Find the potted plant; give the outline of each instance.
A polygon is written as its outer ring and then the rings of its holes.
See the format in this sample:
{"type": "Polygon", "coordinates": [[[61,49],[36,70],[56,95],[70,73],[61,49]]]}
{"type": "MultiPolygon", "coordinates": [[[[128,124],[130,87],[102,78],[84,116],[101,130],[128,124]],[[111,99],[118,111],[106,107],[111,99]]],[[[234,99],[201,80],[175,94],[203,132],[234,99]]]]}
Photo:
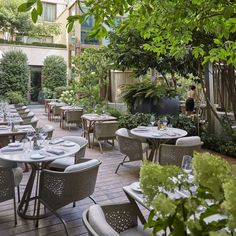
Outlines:
{"type": "Polygon", "coordinates": [[[179,100],[176,95],[176,91],[164,85],[156,83],[156,81],[144,81],[133,84],[127,84],[122,86],[122,96],[132,114],[137,112],[142,113],[155,113],[158,115],[164,115],[168,114],[173,115],[179,114],[179,100]]]}
{"type": "Polygon", "coordinates": [[[187,174],[180,168],[176,166],[162,166],[152,163],[144,163],[141,169],[141,187],[143,191],[145,200],[148,206],[152,206],[153,208],[150,213],[148,220],[145,226],[153,229],[154,236],[158,232],[163,232],[163,235],[217,235],[235,235],[236,221],[236,178],[231,167],[228,162],[221,158],[208,153],[194,153],[193,163],[194,179],[194,184],[189,182],[187,174]],[[164,189],[169,192],[175,192],[178,190],[187,192],[188,197],[181,197],[177,199],[168,197],[167,192],[163,192],[164,189]]]}

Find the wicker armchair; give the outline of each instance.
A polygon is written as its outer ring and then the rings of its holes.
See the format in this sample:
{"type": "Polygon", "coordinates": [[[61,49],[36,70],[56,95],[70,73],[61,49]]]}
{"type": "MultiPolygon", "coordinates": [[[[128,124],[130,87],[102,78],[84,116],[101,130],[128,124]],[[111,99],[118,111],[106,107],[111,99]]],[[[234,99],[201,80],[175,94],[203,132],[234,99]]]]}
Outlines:
{"type": "Polygon", "coordinates": [[[80,159],[80,163],[67,167],[64,172],[60,172],[47,170],[42,170],[40,177],[39,192],[37,214],[36,227],[38,227],[38,222],[40,211],[40,202],[53,213],[58,217],[63,224],[67,235],[69,236],[66,223],[60,216],[56,211],[60,208],[70,203],[89,197],[95,202],[91,196],[89,196],[93,194],[95,187],[99,165],[102,163],[98,160],[94,159],[80,159]]]}
{"type": "Polygon", "coordinates": [[[12,168],[6,167],[1,167],[0,165],[0,190],[1,188],[0,195],[0,202],[3,202],[7,200],[13,199],[14,208],[14,212],[15,226],[17,223],[16,207],[15,192],[15,186],[14,177],[13,173],[12,168]]]}
{"type": "Polygon", "coordinates": [[[21,117],[23,120],[23,124],[24,124],[31,121],[31,119],[36,115],[32,112],[29,112],[25,117],[21,117]]]}
{"type": "Polygon", "coordinates": [[[52,108],[51,120],[54,120],[54,122],[57,118],[59,121],[61,113],[60,107],[63,105],[54,105],[52,108]]]}
{"type": "Polygon", "coordinates": [[[93,143],[94,146],[94,140],[95,138],[98,142],[100,149],[101,153],[103,153],[102,146],[100,141],[103,140],[112,140],[112,144],[114,147],[114,141],[116,138],[116,133],[115,133],[118,129],[119,125],[118,121],[109,121],[105,122],[96,122],[94,126],[94,130],[93,143]]]}
{"type": "Polygon", "coordinates": [[[85,138],[81,137],[73,136],[64,136],[63,139],[67,141],[71,141],[76,143],[80,145],[80,150],[74,155],[76,156],[71,156],[54,160],[54,161],[49,164],[49,168],[53,170],[63,171],[69,166],[79,163],[79,160],[85,156],[86,147],[88,142],[85,138]]]}
{"type": "Polygon", "coordinates": [[[149,236],[153,235],[150,229],[144,230],[142,225],[138,225],[138,215],[136,210],[134,206],[130,203],[119,203],[121,204],[107,205],[101,206],[97,205],[93,205],[83,212],[83,222],[88,232],[89,236],[130,236],[149,236]]]}
{"type": "Polygon", "coordinates": [[[68,125],[70,131],[71,126],[69,125],[74,124],[76,124],[76,126],[80,126],[81,128],[82,124],[81,117],[83,114],[83,110],[69,110],[65,112],[64,121],[64,123],[62,120],[62,128],[63,128],[68,125]]]}
{"type": "Polygon", "coordinates": [[[147,143],[142,143],[141,140],[129,135],[129,133],[127,129],[126,128],[122,128],[118,130],[117,129],[116,134],[117,138],[120,152],[125,155],[125,156],[122,162],[120,163],[119,164],[115,172],[116,174],[120,166],[127,162],[137,161],[139,160],[143,160],[143,153],[146,153],[146,158],[148,154],[147,152],[149,147],[147,143]],[[127,161],[124,160],[128,157],[130,159],[127,161]]]}
{"type": "Polygon", "coordinates": [[[175,145],[161,144],[159,150],[159,164],[162,165],[173,165],[180,166],[181,168],[182,160],[182,159],[184,155],[188,155],[193,156],[193,151],[195,150],[199,150],[201,149],[201,145],[198,144],[194,145],[185,145],[187,146],[179,145],[175,145]]]}
{"type": "Polygon", "coordinates": [[[28,108],[27,109],[19,111],[18,112],[22,119],[23,118],[25,117],[29,114],[30,110],[28,108]]]}

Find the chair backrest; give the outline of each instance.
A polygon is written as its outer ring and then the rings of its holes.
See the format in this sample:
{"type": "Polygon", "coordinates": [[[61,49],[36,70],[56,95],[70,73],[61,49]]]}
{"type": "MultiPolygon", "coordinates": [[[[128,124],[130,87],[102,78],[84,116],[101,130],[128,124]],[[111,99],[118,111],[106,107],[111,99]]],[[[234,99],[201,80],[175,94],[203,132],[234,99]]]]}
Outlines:
{"type": "Polygon", "coordinates": [[[0,190],[1,188],[0,195],[0,202],[2,202],[10,199],[14,199],[15,197],[15,188],[14,177],[13,173],[12,168],[2,167],[0,167],[0,190]]]}
{"type": "Polygon", "coordinates": [[[159,164],[162,165],[175,165],[181,167],[182,161],[184,155],[188,155],[193,156],[193,151],[201,149],[201,145],[197,144],[198,145],[189,145],[185,146],[181,145],[175,145],[161,144],[159,150],[159,164]]]}
{"type": "Polygon", "coordinates": [[[32,125],[33,128],[36,128],[37,127],[38,119],[35,117],[34,116],[28,124],[32,125]]]}
{"type": "Polygon", "coordinates": [[[23,110],[19,112],[18,112],[22,119],[26,117],[27,117],[27,116],[30,112],[30,110],[28,109],[24,110],[23,112],[23,110]]]}
{"type": "Polygon", "coordinates": [[[120,152],[125,155],[129,157],[130,161],[140,160],[144,159],[143,158],[142,144],[140,140],[130,136],[128,130],[124,128],[123,128],[116,130],[116,135],[118,142],[120,152]]]}
{"type": "Polygon", "coordinates": [[[116,136],[116,131],[118,130],[119,126],[119,125],[118,121],[107,121],[105,122],[96,122],[94,126],[94,134],[97,139],[108,138],[115,138],[116,136]]]}
{"type": "Polygon", "coordinates": [[[81,117],[83,114],[83,110],[70,110],[66,111],[65,117],[65,121],[69,123],[74,123],[81,124],[81,117]]]}
{"type": "Polygon", "coordinates": [[[68,167],[64,170],[67,172],[61,172],[46,170],[42,170],[40,177],[39,194],[39,198],[45,205],[54,210],[56,210],[68,204],[85,198],[90,196],[94,192],[97,176],[99,166],[102,162],[98,160],[95,162],[90,162],[91,164],[81,169],[79,166],[81,162],[82,163],[91,161],[91,159],[80,159],[80,163],[68,167]],[[73,171],[70,173],[70,168],[73,171]]]}
{"type": "Polygon", "coordinates": [[[88,142],[85,138],[76,136],[63,136],[64,141],[65,140],[74,142],[80,145],[80,150],[76,153],[75,158],[75,163],[79,162],[78,161],[78,159],[83,158],[85,155],[86,147],[88,143],[88,142]]]}
{"type": "Polygon", "coordinates": [[[52,112],[53,116],[59,116],[61,112],[60,107],[63,105],[54,105],[52,108],[52,112]]]}
{"type": "Polygon", "coordinates": [[[203,145],[203,142],[202,142],[200,137],[198,136],[190,136],[186,137],[178,138],[176,141],[176,145],[179,145],[177,146],[181,145],[186,146],[191,145],[189,146],[194,145],[203,145]]]}
{"type": "Polygon", "coordinates": [[[30,112],[26,115],[28,116],[22,117],[23,121],[23,124],[27,122],[30,122],[32,118],[33,118],[35,114],[32,112],[30,112]]]}
{"type": "Polygon", "coordinates": [[[97,205],[93,205],[83,212],[83,222],[90,236],[102,236],[106,235],[113,236],[118,236],[122,232],[128,229],[135,227],[138,223],[137,218],[138,220],[137,210],[136,212],[135,206],[130,203],[121,203],[117,204],[107,205],[101,206],[97,205]]]}

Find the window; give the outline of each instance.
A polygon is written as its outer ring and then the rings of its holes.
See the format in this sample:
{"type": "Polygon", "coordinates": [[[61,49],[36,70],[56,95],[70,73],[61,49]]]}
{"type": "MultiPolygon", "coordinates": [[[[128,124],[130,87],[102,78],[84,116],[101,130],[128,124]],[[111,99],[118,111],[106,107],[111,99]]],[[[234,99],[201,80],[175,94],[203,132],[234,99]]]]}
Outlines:
{"type": "Polygon", "coordinates": [[[39,20],[43,21],[47,21],[51,22],[55,21],[56,17],[56,4],[43,2],[43,11],[42,16],[39,17],[39,20]]]}
{"type": "MultiPolygon", "coordinates": [[[[84,44],[93,44],[98,45],[99,43],[99,41],[97,39],[89,37],[89,33],[91,30],[94,24],[94,17],[88,16],[85,20],[81,25],[81,43],[84,44]]],[[[86,12],[86,8],[82,5],[83,11],[86,12]]]]}

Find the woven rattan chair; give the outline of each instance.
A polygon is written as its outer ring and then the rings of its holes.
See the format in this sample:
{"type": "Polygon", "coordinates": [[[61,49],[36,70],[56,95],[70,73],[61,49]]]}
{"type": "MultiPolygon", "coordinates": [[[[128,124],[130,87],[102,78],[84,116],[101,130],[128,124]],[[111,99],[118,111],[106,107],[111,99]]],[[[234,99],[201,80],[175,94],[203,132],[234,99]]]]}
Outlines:
{"type": "Polygon", "coordinates": [[[15,186],[17,188],[18,202],[20,202],[20,190],[19,186],[21,181],[23,177],[23,172],[22,168],[18,167],[17,168],[17,163],[15,162],[5,160],[1,159],[0,160],[0,167],[11,168],[11,169],[13,172],[13,174],[15,186]]]}
{"type": "Polygon", "coordinates": [[[60,107],[63,105],[54,105],[52,108],[52,110],[51,119],[55,121],[56,120],[58,119],[59,121],[61,113],[60,107]]]}
{"type": "Polygon", "coordinates": [[[80,150],[74,155],[76,156],[71,156],[63,158],[57,159],[50,163],[49,168],[53,170],[64,171],[67,167],[78,163],[80,159],[84,157],[85,155],[86,147],[88,143],[88,142],[85,138],[81,137],[73,136],[64,136],[63,139],[67,141],[71,141],[76,143],[80,145],[80,150]]]}
{"type": "Polygon", "coordinates": [[[13,199],[14,209],[14,213],[15,225],[17,224],[16,207],[15,192],[15,188],[14,175],[12,169],[13,168],[5,167],[1,167],[0,165],[0,190],[1,188],[0,195],[0,202],[3,202],[7,200],[13,199]]]}
{"type": "Polygon", "coordinates": [[[188,155],[193,156],[193,151],[197,151],[201,149],[201,144],[193,145],[185,145],[187,146],[180,145],[175,145],[161,144],[159,150],[159,164],[162,165],[175,165],[181,167],[182,161],[184,155],[188,155]]]}
{"type": "Polygon", "coordinates": [[[81,117],[83,114],[83,110],[69,110],[65,112],[64,123],[62,120],[62,127],[68,126],[70,131],[71,125],[72,124],[77,124],[75,125],[81,127],[82,125],[81,117]]]}
{"type": "Polygon", "coordinates": [[[118,130],[119,124],[117,121],[108,121],[106,122],[96,122],[94,126],[94,130],[93,143],[94,146],[94,140],[95,138],[98,142],[100,149],[101,153],[103,153],[102,146],[100,141],[105,140],[111,140],[112,142],[113,147],[114,145],[114,141],[116,138],[116,133],[114,133],[118,130]]]}
{"type": "Polygon", "coordinates": [[[24,109],[26,110],[18,111],[18,112],[21,117],[22,118],[28,117],[27,116],[30,112],[30,110],[28,109],[24,109]]]}
{"type": "Polygon", "coordinates": [[[18,106],[20,107],[16,107],[16,109],[19,114],[24,112],[27,108],[27,106],[18,106]]]}
{"type": "Polygon", "coordinates": [[[63,224],[67,235],[68,234],[66,223],[60,216],[56,211],[60,208],[70,203],[81,200],[87,197],[89,197],[95,202],[91,196],[93,194],[95,187],[99,165],[102,163],[98,160],[94,159],[87,159],[83,158],[85,159],[80,159],[80,163],[67,167],[64,172],[60,172],[48,170],[42,170],[40,177],[38,204],[36,226],[38,226],[38,220],[40,212],[40,202],[53,213],[58,217],[63,224]]]}
{"type": "Polygon", "coordinates": [[[138,224],[138,215],[136,210],[134,206],[130,203],[121,203],[117,204],[100,206],[98,205],[93,205],[83,212],[83,222],[88,232],[89,236],[130,236],[149,236],[153,235],[150,229],[144,230],[142,225],[138,224]]]}
{"type": "Polygon", "coordinates": [[[30,112],[26,115],[28,116],[22,117],[21,117],[23,120],[23,124],[24,124],[31,121],[31,119],[36,115],[32,112],[30,112]]]}
{"type": "Polygon", "coordinates": [[[120,152],[125,155],[125,156],[122,162],[120,163],[119,164],[115,172],[116,174],[120,166],[127,162],[131,162],[136,161],[143,160],[143,153],[146,153],[146,158],[148,154],[148,149],[149,147],[147,143],[142,143],[141,140],[129,135],[129,133],[127,129],[126,128],[122,128],[118,130],[117,129],[116,134],[117,138],[120,152]],[[129,160],[127,161],[125,161],[128,156],[129,160]]]}

